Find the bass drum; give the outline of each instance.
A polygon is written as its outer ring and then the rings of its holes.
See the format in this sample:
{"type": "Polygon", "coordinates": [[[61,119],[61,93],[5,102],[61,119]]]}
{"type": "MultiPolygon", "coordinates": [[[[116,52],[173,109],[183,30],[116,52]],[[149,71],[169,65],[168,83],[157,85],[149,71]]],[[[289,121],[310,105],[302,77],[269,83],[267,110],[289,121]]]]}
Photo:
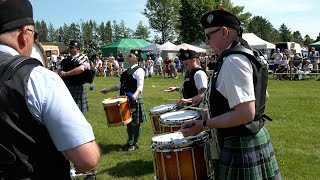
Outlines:
{"type": "Polygon", "coordinates": [[[32,50],[31,57],[37,59],[42,63],[44,67],[48,68],[49,62],[45,52],[40,42],[36,41],[35,41],[33,45],[32,50]]]}

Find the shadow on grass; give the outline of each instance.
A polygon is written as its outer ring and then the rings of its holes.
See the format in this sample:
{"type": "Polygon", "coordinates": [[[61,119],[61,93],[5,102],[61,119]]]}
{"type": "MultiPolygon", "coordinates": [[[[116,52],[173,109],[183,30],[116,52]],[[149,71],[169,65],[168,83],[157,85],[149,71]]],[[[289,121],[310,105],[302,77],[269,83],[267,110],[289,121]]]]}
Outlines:
{"type": "Polygon", "coordinates": [[[122,162],[117,164],[113,167],[108,169],[99,171],[98,174],[102,174],[107,173],[111,176],[115,177],[116,178],[121,178],[126,177],[130,178],[144,176],[144,175],[154,173],[153,163],[152,161],[148,161],[136,160],[137,161],[126,162],[122,162]]]}
{"type": "Polygon", "coordinates": [[[100,144],[99,142],[99,144],[102,154],[107,154],[113,151],[121,151],[121,147],[124,145],[120,144],[100,144]]]}

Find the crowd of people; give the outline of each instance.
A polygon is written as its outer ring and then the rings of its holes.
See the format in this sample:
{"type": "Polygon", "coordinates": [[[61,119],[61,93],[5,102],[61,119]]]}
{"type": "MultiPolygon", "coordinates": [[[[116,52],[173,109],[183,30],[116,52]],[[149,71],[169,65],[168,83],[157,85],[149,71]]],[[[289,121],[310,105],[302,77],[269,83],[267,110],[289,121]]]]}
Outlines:
{"type": "Polygon", "coordinates": [[[218,133],[219,137],[216,142],[221,150],[214,166],[214,179],[282,179],[267,128],[264,125],[264,110],[266,99],[267,77],[261,75],[254,70],[266,66],[253,57],[253,51],[248,44],[242,37],[241,24],[238,18],[229,12],[222,10],[215,10],[205,13],[201,18],[201,24],[206,37],[206,43],[219,57],[214,68],[214,72],[209,79],[201,64],[201,59],[197,53],[191,50],[180,49],[176,59],[167,58],[163,61],[159,53],[154,61],[151,57],[142,60],[141,51],[131,50],[127,57],[119,51],[115,59],[111,53],[106,61],[100,53],[94,63],[84,54],[80,52],[81,47],[79,42],[72,39],[68,45],[70,55],[63,59],[57,67],[58,73],[53,72],[43,67],[40,62],[31,58],[32,45],[38,36],[34,26],[32,6],[28,0],[12,0],[8,1],[0,1],[0,70],[3,75],[0,80],[0,100],[5,106],[0,106],[1,133],[0,148],[1,152],[0,179],[70,179],[70,161],[74,165],[77,172],[86,172],[96,167],[100,159],[100,148],[96,142],[93,130],[83,114],[89,110],[86,90],[84,72],[94,69],[99,73],[104,73],[104,66],[112,66],[112,75],[120,76],[120,83],[115,86],[102,89],[101,93],[108,93],[114,91],[118,91],[129,98],[132,120],[127,126],[128,139],[122,150],[134,151],[140,148],[138,144],[141,131],[141,124],[147,120],[142,95],[145,77],[152,77],[151,68],[156,75],[164,76],[169,72],[168,77],[178,77],[176,67],[183,67],[185,74],[182,88],[169,87],[169,91],[178,91],[182,94],[180,104],[203,105],[207,108],[207,116],[203,116],[196,120],[183,123],[181,127],[181,132],[184,137],[194,136],[204,131],[211,133],[218,133]],[[129,65],[128,69],[124,69],[123,62],[127,59],[129,65]],[[243,49],[243,54],[236,53],[233,49],[243,49]],[[10,12],[20,12],[15,14],[10,12]]]}
{"type": "Polygon", "coordinates": [[[280,48],[277,48],[273,55],[272,54],[271,59],[269,62],[269,66],[273,73],[284,73],[282,74],[278,74],[276,78],[278,80],[283,80],[288,77],[290,76],[285,73],[292,73],[293,75],[293,79],[296,80],[303,80],[307,74],[314,72],[317,73],[319,72],[318,69],[320,66],[320,59],[319,52],[314,49],[316,48],[312,47],[311,46],[311,50],[308,55],[304,57],[298,52],[293,51],[293,53],[289,53],[291,52],[287,49],[284,49],[282,52],[280,48]]]}

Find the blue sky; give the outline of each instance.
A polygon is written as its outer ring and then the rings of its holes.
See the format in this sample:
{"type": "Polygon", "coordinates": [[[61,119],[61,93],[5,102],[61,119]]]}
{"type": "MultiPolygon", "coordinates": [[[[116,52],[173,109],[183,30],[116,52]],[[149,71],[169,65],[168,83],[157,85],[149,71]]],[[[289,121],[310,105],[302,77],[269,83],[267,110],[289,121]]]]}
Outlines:
{"type": "MultiPolygon", "coordinates": [[[[126,26],[134,30],[135,30],[139,21],[142,21],[144,25],[149,26],[148,19],[141,14],[145,7],[147,0],[92,0],[88,1],[80,0],[57,0],[53,1],[41,0],[30,0],[34,9],[34,18],[37,20],[44,20],[48,23],[52,23],[55,28],[61,26],[65,23],[69,25],[72,22],[78,22],[90,20],[94,20],[98,23],[116,20],[119,24],[122,19],[125,22],[126,26]]],[[[231,0],[234,5],[245,6],[244,12],[249,12],[257,16],[262,16],[267,19],[277,30],[283,22],[292,31],[300,31],[303,37],[307,34],[314,39],[319,35],[320,29],[320,22],[319,17],[320,13],[318,0],[231,0]]]]}

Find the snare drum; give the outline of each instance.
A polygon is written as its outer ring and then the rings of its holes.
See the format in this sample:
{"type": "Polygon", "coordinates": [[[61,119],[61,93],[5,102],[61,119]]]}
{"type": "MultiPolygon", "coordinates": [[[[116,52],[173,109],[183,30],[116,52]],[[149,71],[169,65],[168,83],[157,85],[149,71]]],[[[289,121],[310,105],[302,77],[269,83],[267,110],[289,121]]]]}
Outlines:
{"type": "Polygon", "coordinates": [[[155,170],[157,180],[180,180],[185,179],[200,180],[207,179],[212,175],[211,171],[207,167],[207,154],[205,146],[208,140],[208,135],[206,132],[202,132],[196,136],[183,137],[182,132],[171,133],[161,134],[156,136],[152,138],[151,144],[151,148],[153,149],[154,170],[155,170]]]}
{"type": "Polygon", "coordinates": [[[34,58],[38,60],[42,63],[44,67],[48,68],[48,66],[49,62],[45,52],[41,44],[37,41],[35,41],[32,47],[32,52],[30,56],[30,57],[34,58]]]}
{"type": "Polygon", "coordinates": [[[132,120],[131,116],[131,112],[129,106],[128,100],[126,96],[119,96],[117,97],[105,99],[102,103],[104,107],[105,112],[107,119],[107,125],[110,127],[114,127],[119,126],[130,123],[132,120]]]}
{"type": "Polygon", "coordinates": [[[200,116],[198,112],[194,110],[179,110],[181,111],[170,112],[163,114],[159,117],[160,126],[161,130],[162,133],[169,132],[174,132],[180,129],[182,123],[189,121],[192,121],[200,118],[200,116]]]}
{"type": "Polygon", "coordinates": [[[168,112],[175,111],[177,108],[177,103],[168,103],[170,104],[165,104],[154,107],[149,110],[149,114],[151,119],[152,126],[154,131],[154,134],[158,134],[161,133],[161,127],[160,129],[159,119],[160,115],[168,112]]]}

